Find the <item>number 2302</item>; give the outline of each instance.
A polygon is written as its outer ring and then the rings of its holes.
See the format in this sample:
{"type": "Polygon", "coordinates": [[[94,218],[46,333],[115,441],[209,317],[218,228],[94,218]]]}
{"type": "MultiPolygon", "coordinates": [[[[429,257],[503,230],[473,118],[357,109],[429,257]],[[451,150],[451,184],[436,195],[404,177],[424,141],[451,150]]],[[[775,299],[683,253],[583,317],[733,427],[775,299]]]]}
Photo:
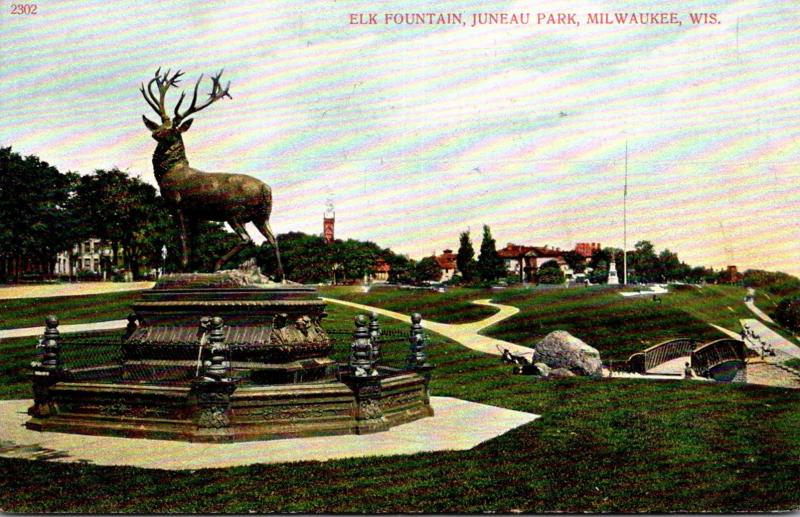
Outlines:
{"type": "Polygon", "coordinates": [[[15,15],[37,15],[38,6],[37,4],[12,4],[10,14],[15,15]]]}

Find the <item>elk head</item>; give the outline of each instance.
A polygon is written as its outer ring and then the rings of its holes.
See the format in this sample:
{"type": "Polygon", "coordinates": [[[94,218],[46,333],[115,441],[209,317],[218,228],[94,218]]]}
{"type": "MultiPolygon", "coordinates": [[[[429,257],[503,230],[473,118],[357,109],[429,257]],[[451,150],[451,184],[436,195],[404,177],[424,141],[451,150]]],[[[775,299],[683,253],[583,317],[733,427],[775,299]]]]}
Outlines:
{"type": "Polygon", "coordinates": [[[185,92],[181,92],[180,97],[174,109],[174,117],[170,118],[165,104],[167,91],[172,87],[177,87],[184,72],[179,70],[170,76],[170,69],[162,74],[160,67],[155,73],[155,77],[150,80],[146,88],[143,82],[140,87],[141,92],[148,104],[160,117],[162,123],[158,124],[143,116],[144,125],[152,132],[152,137],[160,143],[170,144],[181,140],[180,135],[191,127],[193,120],[188,117],[225,97],[231,98],[229,93],[230,81],[223,90],[220,80],[223,70],[211,78],[213,85],[208,99],[197,106],[198,89],[203,77],[202,73],[194,87],[191,104],[184,112],[180,112],[181,105],[186,96],[185,92]],[[158,96],[153,92],[153,84],[158,88],[158,96]]]}

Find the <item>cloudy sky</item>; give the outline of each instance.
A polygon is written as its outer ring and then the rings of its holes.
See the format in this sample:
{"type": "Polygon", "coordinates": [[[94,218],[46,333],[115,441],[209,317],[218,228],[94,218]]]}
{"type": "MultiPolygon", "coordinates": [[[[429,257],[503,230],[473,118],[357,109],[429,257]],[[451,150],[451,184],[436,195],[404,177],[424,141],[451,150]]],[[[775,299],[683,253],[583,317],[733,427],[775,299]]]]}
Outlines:
{"type": "Polygon", "coordinates": [[[200,113],[185,138],[190,163],[201,170],[249,173],[272,185],[274,194],[273,229],[320,233],[326,197],[334,199],[338,237],[366,238],[417,258],[456,245],[459,231],[471,228],[477,248],[482,224],[489,224],[500,246],[507,242],[568,247],[585,240],[622,247],[622,208],[625,144],[629,151],[628,244],[646,238],[695,265],[754,267],[800,272],[800,5],[796,0],[680,1],[565,0],[561,1],[361,1],[251,2],[41,0],[35,16],[11,15],[5,3],[0,25],[1,144],[42,158],[61,169],[83,172],[116,166],[155,184],[150,159],[155,144],[140,119],[150,111],[137,89],[159,66],[185,69],[188,89],[198,75],[224,68],[232,96],[200,113]],[[348,13],[462,13],[468,25],[474,12],[577,13],[582,26],[349,26],[348,13]],[[586,13],[677,11],[682,26],[586,26],[586,13]],[[720,24],[693,26],[689,12],[717,12],[720,24]]]}

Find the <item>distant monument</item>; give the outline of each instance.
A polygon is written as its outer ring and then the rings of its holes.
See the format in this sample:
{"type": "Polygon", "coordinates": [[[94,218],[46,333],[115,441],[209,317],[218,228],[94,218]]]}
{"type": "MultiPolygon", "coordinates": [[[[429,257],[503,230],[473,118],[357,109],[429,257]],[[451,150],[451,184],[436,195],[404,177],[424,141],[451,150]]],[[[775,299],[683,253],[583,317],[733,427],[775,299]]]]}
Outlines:
{"type": "Polygon", "coordinates": [[[619,285],[619,281],[616,268],[616,264],[614,259],[612,256],[611,260],[608,274],[607,285],[619,285]]]}

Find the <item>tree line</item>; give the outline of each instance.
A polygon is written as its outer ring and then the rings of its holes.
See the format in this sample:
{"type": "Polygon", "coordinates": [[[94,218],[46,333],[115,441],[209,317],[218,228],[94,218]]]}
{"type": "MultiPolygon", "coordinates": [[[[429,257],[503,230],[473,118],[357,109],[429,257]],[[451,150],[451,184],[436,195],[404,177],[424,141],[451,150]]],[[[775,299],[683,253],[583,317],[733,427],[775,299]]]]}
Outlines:
{"type": "MultiPolygon", "coordinates": [[[[18,280],[26,260],[44,264],[52,272],[58,252],[71,252],[80,243],[90,238],[99,238],[111,248],[110,262],[131,272],[134,278],[142,278],[155,268],[162,268],[169,273],[180,269],[179,233],[168,208],[155,187],[117,168],[96,170],[89,174],[65,173],[35,156],[22,156],[7,147],[0,149],[0,262],[14,266],[2,269],[6,280],[18,280]],[[167,250],[166,261],[161,257],[164,246],[167,250]],[[16,278],[7,278],[12,270],[16,278]]],[[[415,281],[420,277],[428,278],[431,274],[414,261],[371,242],[352,239],[338,240],[328,246],[321,236],[292,232],[277,235],[288,279],[301,282],[353,281],[371,273],[376,259],[383,258],[391,267],[391,279],[397,281],[415,281]]],[[[203,272],[212,271],[215,260],[238,242],[238,237],[219,223],[202,222],[190,230],[194,237],[190,270],[203,272]]],[[[255,258],[267,275],[275,271],[274,254],[268,243],[245,249],[228,267],[236,267],[244,260],[255,258]]]]}

